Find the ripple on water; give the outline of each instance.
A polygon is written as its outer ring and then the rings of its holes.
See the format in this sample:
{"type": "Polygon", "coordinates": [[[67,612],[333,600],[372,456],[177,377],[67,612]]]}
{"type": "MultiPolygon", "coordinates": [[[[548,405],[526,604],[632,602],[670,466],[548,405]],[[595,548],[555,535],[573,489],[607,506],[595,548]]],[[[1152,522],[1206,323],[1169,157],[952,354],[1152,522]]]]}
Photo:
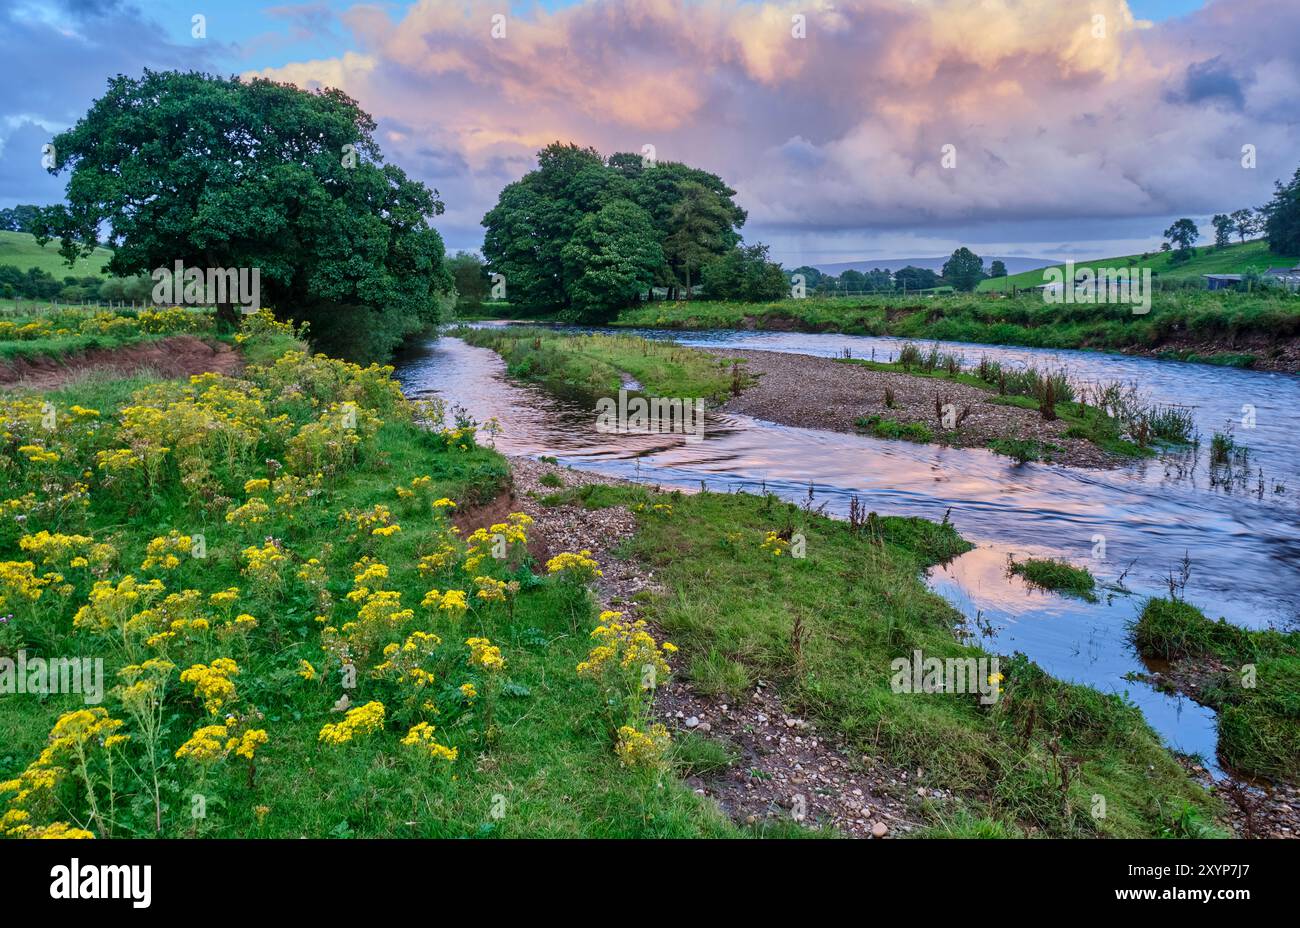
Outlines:
{"type": "MultiPolygon", "coordinates": [[[[1300,479],[1290,480],[1289,493],[1257,497],[1208,488],[1203,471],[1151,461],[1115,471],[1081,471],[1036,464],[1018,466],[987,451],[929,446],[778,425],[740,416],[710,415],[703,443],[668,435],[614,435],[596,432],[594,412],[578,402],[508,378],[497,354],[445,336],[402,361],[396,375],[409,394],[435,393],[464,408],[480,422],[495,416],[503,428],[495,444],[506,455],[554,455],[567,465],[669,486],[772,492],[802,502],[813,485],[814,504],[844,516],[854,495],[879,513],[950,519],[978,548],[930,573],[931,585],[965,615],[995,628],[987,646],[1005,653],[1020,650],[1058,677],[1129,695],[1171,746],[1213,760],[1214,714],[1184,698],[1166,695],[1125,676],[1143,670],[1126,637],[1145,597],[1165,593],[1166,577],[1186,552],[1194,567],[1184,595],[1210,613],[1249,627],[1292,624],[1300,613],[1300,519],[1293,501],[1300,479]],[[1130,595],[1113,595],[1094,605],[1032,590],[1004,571],[1007,554],[1061,557],[1088,566],[1103,584],[1123,576],[1130,595]],[[1105,559],[1093,558],[1098,535],[1105,539],[1105,559]]],[[[1070,365],[1079,377],[1134,379],[1160,403],[1169,395],[1196,401],[1199,423],[1249,401],[1256,403],[1259,429],[1249,437],[1262,462],[1281,461],[1278,447],[1300,433],[1300,379],[1227,369],[1076,352],[1045,352],[957,345],[970,359],[986,351],[1007,363],[1042,363],[1044,355],[1070,365]],[[1290,425],[1265,424],[1276,411],[1290,425]],[[1285,442],[1276,432],[1289,427],[1285,442]]],[[[893,340],[790,333],[667,333],[685,342],[833,355],[848,342],[871,342],[883,353],[893,340]]],[[[1284,466],[1295,469],[1293,453],[1284,466]]]]}

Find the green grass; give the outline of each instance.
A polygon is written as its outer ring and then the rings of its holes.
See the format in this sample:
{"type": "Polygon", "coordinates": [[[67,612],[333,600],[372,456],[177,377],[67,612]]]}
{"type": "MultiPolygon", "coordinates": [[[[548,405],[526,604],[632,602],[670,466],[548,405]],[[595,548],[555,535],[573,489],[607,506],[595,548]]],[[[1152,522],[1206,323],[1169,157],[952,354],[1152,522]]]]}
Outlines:
{"type": "Polygon", "coordinates": [[[1053,460],[1053,455],[1061,453],[1063,449],[1053,443],[1032,439],[1008,437],[991,440],[988,446],[990,450],[997,454],[1012,458],[1020,464],[1040,461],[1049,462],[1053,460]]]}
{"type": "MultiPolygon", "coordinates": [[[[1145,260],[1140,254],[1088,260],[1074,263],[1076,273],[1090,267],[1095,272],[1099,268],[1120,269],[1150,269],[1157,279],[1176,280],[1199,279],[1203,274],[1228,273],[1245,273],[1250,270],[1263,271],[1270,267],[1293,267],[1300,263],[1300,256],[1283,256],[1272,253],[1263,239],[1239,242],[1220,248],[1203,244],[1196,247],[1197,254],[1184,263],[1174,264],[1171,253],[1155,251],[1145,260]]],[[[1004,292],[1013,288],[1026,289],[1045,283],[1045,267],[1006,277],[986,279],[978,285],[979,292],[1004,292]]],[[[1052,265],[1063,272],[1064,264],[1052,265]]]]}
{"type": "Polygon", "coordinates": [[[757,678],[776,682],[788,710],[816,720],[855,753],[869,754],[910,770],[923,769],[926,783],[954,788],[966,817],[951,825],[954,806],[945,806],[946,833],[1135,836],[1186,833],[1209,822],[1215,805],[1162,746],[1135,706],[1120,697],[1053,680],[1022,656],[1001,659],[1001,697],[987,707],[971,695],[894,693],[889,662],[917,650],[939,658],[979,657],[984,651],[958,642],[951,631],[960,617],[919,580],[924,567],[970,548],[951,527],[922,520],[873,516],[857,527],[766,497],[743,494],[654,494],[645,488],[603,487],[565,491],[564,500],[599,505],[671,502],[672,516],[644,511],[626,551],[649,563],[666,592],[644,600],[649,615],[693,660],[688,669],[693,683],[702,689],[725,692],[757,678]],[[806,537],[806,558],[774,557],[759,548],[766,532],[784,530],[806,537]],[[1097,820],[1088,813],[1095,794],[1107,797],[1108,816],[1097,820]]]}
{"type": "Polygon", "coordinates": [[[667,397],[700,397],[719,404],[732,394],[733,389],[749,382],[743,367],[696,349],[625,335],[566,335],[543,329],[514,327],[507,329],[456,329],[453,333],[473,345],[490,348],[502,355],[512,376],[539,381],[555,389],[580,391],[588,394],[617,395],[626,373],[639,382],[644,393],[667,397]]]}
{"type": "Polygon", "coordinates": [[[1142,656],[1174,661],[1202,662],[1207,658],[1226,666],[1226,670],[1213,672],[1197,698],[1219,711],[1219,751],[1232,768],[1250,774],[1284,778],[1294,781],[1300,774],[1300,632],[1256,631],[1233,625],[1223,619],[1211,620],[1190,603],[1155,597],[1147,603],[1131,631],[1135,644],[1142,656]]]}
{"type": "Polygon", "coordinates": [[[919,443],[931,443],[935,438],[930,428],[922,423],[904,423],[877,415],[857,419],[855,425],[858,429],[871,432],[875,437],[896,440],[904,440],[919,443]]]}
{"type": "Polygon", "coordinates": [[[1023,578],[1033,585],[1044,589],[1071,594],[1094,600],[1095,578],[1087,568],[1078,568],[1061,561],[1050,559],[1029,559],[1024,561],[1014,562],[1008,567],[1010,572],[1023,578]]]}
{"type": "Polygon", "coordinates": [[[94,349],[112,349],[156,339],[165,336],[149,335],[119,336],[97,335],[72,335],[19,341],[0,341],[0,361],[30,360],[43,357],[62,358],[94,349]]]}
{"type": "Polygon", "coordinates": [[[34,236],[28,233],[0,231],[0,265],[10,265],[24,271],[34,268],[45,271],[59,281],[68,276],[83,277],[99,274],[113,256],[113,251],[98,246],[90,256],[77,259],[74,265],[68,265],[59,253],[59,244],[57,238],[43,247],[37,244],[34,236]]]}
{"type": "MultiPolygon", "coordinates": [[[[227,498],[195,498],[166,470],[151,492],[114,492],[93,475],[89,510],[65,513],[57,523],[35,516],[22,528],[81,532],[117,548],[110,580],[140,571],[147,541],[172,529],[206,536],[206,559],[185,558],[162,577],[168,591],[242,589],[236,610],[254,614],[260,623],[247,642],[197,644],[167,652],[181,668],[223,654],[238,659],[236,709],[257,712],[270,740],[258,751],[254,786],[234,757],[221,762],[204,778],[173,753],[195,728],[210,721],[173,674],[164,720],[160,769],[163,837],[717,837],[741,835],[713,805],[675,779],[623,767],[613,750],[609,715],[601,688],[574,671],[589,649],[594,613],[588,594],[558,584],[528,558],[480,568],[522,584],[514,609],[473,601],[473,585],[455,563],[442,575],[420,576],[416,561],[447,537],[427,511],[397,497],[394,487],[431,475],[430,497],[448,496],[465,508],[492,500],[508,485],[508,465],[496,452],[449,441],[396,415],[388,415],[357,464],[341,471],[300,509],[242,529],[222,518],[229,504],[243,501],[243,481],[267,474],[266,458],[286,455],[267,446],[233,464],[214,456],[210,474],[227,498]],[[321,725],[341,718],[329,710],[340,693],[336,671],[311,684],[296,675],[299,660],[323,661],[317,595],[290,576],[280,594],[262,600],[241,572],[240,549],[273,535],[296,566],[316,556],[325,568],[339,620],[356,611],[344,601],[359,557],[368,553],[390,565],[389,587],[419,614],[415,624],[444,636],[432,660],[439,741],[459,747],[461,757],[447,770],[417,758],[399,742],[407,726],[390,717],[384,730],[339,747],[319,743],[321,725]],[[490,742],[474,712],[455,709],[455,686],[483,674],[466,664],[465,635],[485,635],[501,648],[507,662],[490,742]],[[351,537],[339,513],[386,504],[403,530],[392,538],[351,537]],[[469,588],[472,608],[457,627],[419,607],[420,598],[432,586],[469,588]],[[190,814],[194,794],[206,796],[207,816],[197,821],[190,814]]],[[[103,657],[107,688],[129,656],[109,639],[71,628],[72,615],[87,598],[91,578],[84,570],[68,571],[74,591],[0,627],[0,652],[103,657]]],[[[39,755],[58,716],[83,705],[79,696],[11,695],[0,700],[0,782],[15,776],[39,755]]],[[[43,396],[63,413],[74,403],[99,409],[106,423],[144,387],[165,381],[94,377],[43,396]]],[[[113,836],[154,835],[154,806],[145,784],[118,765],[113,836]]],[[[58,803],[31,822],[42,825],[50,818],[90,824],[83,792],[72,778],[57,787],[58,803]]],[[[341,386],[319,371],[292,375],[297,391],[336,399],[341,386]]],[[[308,396],[277,391],[272,399],[295,425],[315,418],[308,396]]],[[[680,764],[700,769],[722,762],[719,750],[691,742],[680,748],[680,764]]],[[[300,344],[279,334],[253,338],[242,347],[254,359],[300,344]]],[[[22,465],[5,450],[6,496],[30,485],[22,465]]],[[[0,531],[0,562],[23,557],[11,517],[0,531]]],[[[363,665],[352,705],[385,695],[363,665]]],[[[140,733],[130,721],[124,757],[144,770],[140,733]]],[[[69,450],[59,464],[73,480],[86,465],[69,450]]],[[[116,693],[102,703],[116,718],[125,715],[116,693]]],[[[245,376],[264,384],[264,372],[251,368],[245,376]]],[[[109,430],[92,440],[113,448],[109,430]]],[[[109,796],[101,778],[96,785],[101,803],[109,796]]],[[[13,794],[0,792],[0,810],[13,794]]]]}
{"type": "MultiPolygon", "coordinates": [[[[766,303],[699,301],[647,304],[621,313],[614,325],[690,329],[746,329],[827,332],[1061,349],[1089,348],[1116,351],[1129,349],[1178,350],[1172,343],[1185,339],[1221,346],[1202,355],[1242,355],[1233,342],[1240,338],[1253,337],[1279,343],[1300,336],[1300,296],[1271,293],[1174,291],[1154,293],[1150,313],[1135,316],[1131,306],[1120,304],[1048,304],[1038,293],[1007,296],[991,293],[905,298],[894,296],[830,299],[789,299],[766,303]]],[[[1260,350],[1257,357],[1267,361],[1281,355],[1284,344],[1260,350]]]]}

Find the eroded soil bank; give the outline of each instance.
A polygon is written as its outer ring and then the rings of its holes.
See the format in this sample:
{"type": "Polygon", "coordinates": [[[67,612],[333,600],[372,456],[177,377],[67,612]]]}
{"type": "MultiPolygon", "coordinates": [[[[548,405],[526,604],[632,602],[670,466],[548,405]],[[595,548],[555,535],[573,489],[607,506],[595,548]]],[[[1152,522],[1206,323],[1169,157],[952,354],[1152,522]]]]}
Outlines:
{"type": "Polygon", "coordinates": [[[47,356],[0,363],[0,386],[9,389],[52,390],[91,374],[110,373],[117,377],[149,372],[165,378],[185,377],[210,371],[228,375],[235,375],[243,368],[243,361],[238,351],[222,341],[201,339],[191,335],[178,335],[114,348],[96,349],[59,357],[47,356]]]}

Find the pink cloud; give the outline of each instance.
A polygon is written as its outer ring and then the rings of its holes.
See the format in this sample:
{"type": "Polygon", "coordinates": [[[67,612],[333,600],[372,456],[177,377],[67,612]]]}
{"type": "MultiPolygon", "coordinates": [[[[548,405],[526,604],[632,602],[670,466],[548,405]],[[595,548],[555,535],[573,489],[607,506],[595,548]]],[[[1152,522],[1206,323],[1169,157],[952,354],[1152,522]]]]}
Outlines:
{"type": "Polygon", "coordinates": [[[498,3],[424,0],[398,18],[376,5],[355,6],[339,17],[356,49],[336,59],[288,63],[260,74],[307,85],[341,86],[398,135],[383,143],[405,165],[422,149],[455,155],[433,159],[467,169],[428,177],[447,199],[449,226],[472,231],[504,183],[528,170],[534,150],[555,138],[590,144],[607,153],[654,144],[661,159],[684,160],[718,172],[739,190],[753,227],[835,234],[855,229],[930,229],[953,223],[1188,215],[1261,203],[1275,178],[1295,170],[1300,128],[1294,101],[1300,97],[1300,7],[1289,0],[1221,0],[1188,17],[1156,25],[1135,20],[1124,0],[1095,0],[1087,5],[1041,0],[843,0],[839,2],[743,3],[738,0],[610,0],[506,19],[504,38],[491,35],[498,3]],[[1240,168],[1241,146],[1250,143],[1260,152],[1257,171],[1240,168]],[[795,15],[806,16],[806,38],[791,36],[795,15]],[[940,161],[944,145],[956,146],[956,168],[940,161]]]}

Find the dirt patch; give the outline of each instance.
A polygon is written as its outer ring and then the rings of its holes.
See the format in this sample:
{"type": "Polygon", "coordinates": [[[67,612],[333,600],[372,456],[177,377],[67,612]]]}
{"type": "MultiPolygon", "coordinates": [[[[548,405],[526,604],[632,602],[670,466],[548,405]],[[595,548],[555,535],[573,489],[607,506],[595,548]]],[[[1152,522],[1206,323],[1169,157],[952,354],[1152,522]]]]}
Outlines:
{"type": "MultiPolygon", "coordinates": [[[[917,808],[922,801],[944,802],[951,794],[924,787],[923,778],[878,760],[855,756],[818,731],[816,725],[786,711],[773,685],[763,682],[736,704],[720,703],[693,690],[681,671],[689,656],[682,651],[671,661],[676,676],[656,694],[655,713],[679,737],[708,737],[725,741],[738,760],[720,772],[685,780],[698,794],[712,797],[727,814],[740,824],[756,824],[764,820],[793,820],[804,826],[825,826],[855,837],[896,837],[919,828],[923,820],[917,808]]],[[[590,510],[577,506],[543,507],[538,500],[556,491],[539,480],[547,473],[558,475],[566,487],[627,482],[519,457],[511,461],[519,507],[535,519],[534,532],[552,552],[589,549],[604,571],[595,588],[601,607],[620,611],[632,618],[641,617],[636,595],[646,590],[663,592],[649,566],[616,555],[615,548],[636,531],[636,517],[624,506],[590,510]]]]}
{"type": "Polygon", "coordinates": [[[1057,446],[1061,451],[1052,453],[1052,462],[1084,467],[1112,467],[1124,462],[1084,439],[1064,437],[1068,425],[1061,420],[1045,421],[1037,411],[989,402],[994,394],[960,382],[875,370],[830,359],[788,353],[710,348],[710,354],[746,360],[749,372],[757,376],[757,384],[725,403],[723,409],[786,425],[865,434],[856,421],[874,415],[906,424],[922,424],[940,441],[957,447],[985,447],[994,439],[1011,437],[1037,440],[1057,446]],[[936,411],[936,400],[941,406],[950,402],[964,418],[955,430],[944,430],[936,411]],[[886,389],[893,392],[894,407],[886,406],[886,389]]]}
{"type": "MultiPolygon", "coordinates": [[[[1255,335],[1206,340],[1186,335],[1173,334],[1154,347],[1132,347],[1123,349],[1125,354],[1158,357],[1173,352],[1189,355],[1195,355],[1202,359],[1216,355],[1250,355],[1255,359],[1249,368],[1253,370],[1293,373],[1300,373],[1300,338],[1285,338],[1255,335]]],[[[1213,363],[1203,360],[1199,363],[1213,363]]]]}
{"type": "Polygon", "coordinates": [[[211,371],[228,375],[238,374],[243,368],[242,356],[228,344],[214,340],[204,340],[191,335],[178,335],[172,337],[113,348],[94,349],[58,357],[49,356],[0,362],[0,384],[6,388],[41,390],[55,389],[89,374],[107,371],[123,376],[149,371],[168,378],[187,376],[211,371]]]}

